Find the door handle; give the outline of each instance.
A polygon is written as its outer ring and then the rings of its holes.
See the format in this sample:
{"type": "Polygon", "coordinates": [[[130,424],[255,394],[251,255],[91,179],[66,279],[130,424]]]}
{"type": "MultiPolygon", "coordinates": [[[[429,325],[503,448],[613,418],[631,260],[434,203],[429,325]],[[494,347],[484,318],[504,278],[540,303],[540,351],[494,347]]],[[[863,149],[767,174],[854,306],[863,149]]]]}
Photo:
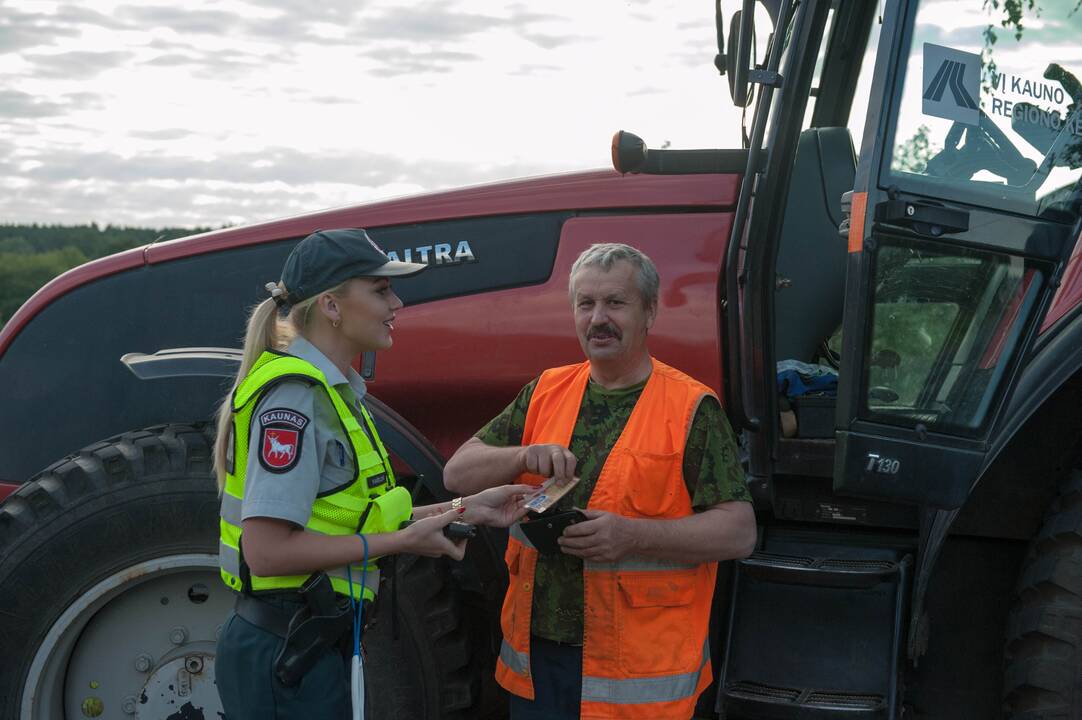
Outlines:
{"type": "Polygon", "coordinates": [[[876,205],[875,219],[882,222],[910,227],[924,234],[935,236],[968,231],[969,227],[969,212],[963,210],[905,200],[887,200],[876,205]]]}

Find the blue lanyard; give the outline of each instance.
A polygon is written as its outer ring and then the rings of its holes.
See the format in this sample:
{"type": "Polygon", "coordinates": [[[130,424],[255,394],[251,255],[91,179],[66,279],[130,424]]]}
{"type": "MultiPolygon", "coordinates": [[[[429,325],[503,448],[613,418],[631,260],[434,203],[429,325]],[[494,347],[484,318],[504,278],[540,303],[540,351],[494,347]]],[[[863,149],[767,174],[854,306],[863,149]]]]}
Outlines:
{"type": "Polygon", "coordinates": [[[362,541],[364,549],[361,579],[361,601],[357,602],[354,595],[350,562],[346,564],[347,576],[349,587],[351,607],[354,613],[353,624],[354,655],[360,656],[360,648],[361,630],[363,626],[363,602],[369,552],[367,539],[363,534],[357,533],[362,541]]]}

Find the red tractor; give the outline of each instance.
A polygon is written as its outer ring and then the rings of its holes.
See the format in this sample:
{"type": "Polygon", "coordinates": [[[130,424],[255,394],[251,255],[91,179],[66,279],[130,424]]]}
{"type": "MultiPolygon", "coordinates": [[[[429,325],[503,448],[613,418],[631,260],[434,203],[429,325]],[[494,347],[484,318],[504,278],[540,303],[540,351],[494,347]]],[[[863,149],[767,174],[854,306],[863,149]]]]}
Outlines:
{"type": "MultiPolygon", "coordinates": [[[[132,250],[74,269],[40,290],[0,331],[0,478],[10,494],[0,512],[0,717],[213,717],[220,710],[213,681],[215,635],[232,602],[217,573],[218,500],[212,476],[210,417],[236,369],[243,318],[297,240],[320,227],[364,227],[388,252],[432,267],[395,285],[406,303],[394,349],[379,358],[359,357],[380,429],[418,503],[445,497],[442,462],[541,369],[580,360],[565,289],[570,264],[590,243],[619,240],[652,256],[663,278],[652,352],[717,389],[743,442],[760,531],[757,552],[719,572],[711,644],[717,676],[695,713],[703,718],[1082,718],[1082,261],[1078,260],[1082,178],[1082,13],[1075,0],[1045,0],[1037,18],[1033,2],[782,0],[748,1],[725,22],[718,12],[719,59],[736,105],[747,108],[744,148],[724,150],[651,150],[627,132],[613,138],[614,169],[505,183],[360,206],[215,232],[132,250]]],[[[462,564],[408,557],[398,562],[398,612],[381,602],[368,637],[374,658],[368,673],[377,718],[501,717],[506,703],[492,683],[506,535],[489,531],[473,541],[462,564]]]]}

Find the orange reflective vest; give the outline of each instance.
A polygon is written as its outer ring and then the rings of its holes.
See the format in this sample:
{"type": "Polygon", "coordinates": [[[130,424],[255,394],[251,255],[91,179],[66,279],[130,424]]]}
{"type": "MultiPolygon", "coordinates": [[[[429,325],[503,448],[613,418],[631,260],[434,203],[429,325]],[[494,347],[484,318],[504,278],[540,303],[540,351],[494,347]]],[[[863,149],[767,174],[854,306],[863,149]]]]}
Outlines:
{"type": "MultiPolygon", "coordinates": [[[[584,633],[581,714],[582,719],[689,720],[698,696],[712,681],[707,634],[717,563],[692,564],[630,556],[614,563],[584,562],[584,633]]],[[[682,473],[684,446],[698,405],[711,389],[676,370],[652,359],[652,372],[619,438],[607,458],[587,507],[636,518],[675,519],[694,514],[682,473]]],[[[533,700],[529,658],[533,582],[538,555],[517,525],[512,527],[505,558],[509,569],[509,586],[500,619],[504,636],[495,679],[509,692],[533,700]]],[[[522,444],[569,444],[590,372],[589,362],[545,371],[538,380],[527,413],[522,444]]],[[[518,481],[537,485],[542,478],[524,474],[518,481]]]]}

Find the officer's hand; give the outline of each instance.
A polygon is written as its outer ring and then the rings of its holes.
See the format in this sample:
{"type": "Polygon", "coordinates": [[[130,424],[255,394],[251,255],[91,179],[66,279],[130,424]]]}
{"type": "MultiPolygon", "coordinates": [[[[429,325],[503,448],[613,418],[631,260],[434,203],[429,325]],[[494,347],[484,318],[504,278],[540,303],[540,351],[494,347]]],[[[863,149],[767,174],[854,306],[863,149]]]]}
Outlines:
{"type": "Polygon", "coordinates": [[[577,459],[568,448],[553,444],[528,445],[524,449],[524,458],[526,472],[556,479],[557,484],[563,485],[572,480],[575,474],[577,459]]]}
{"type": "Polygon", "coordinates": [[[405,534],[405,551],[415,554],[430,557],[437,557],[445,555],[455,560],[463,560],[467,540],[452,541],[443,534],[443,528],[454,520],[461,518],[461,514],[456,509],[444,513],[424,518],[414,521],[401,532],[405,534]]]}
{"type": "Polygon", "coordinates": [[[527,512],[523,504],[526,497],[537,489],[527,485],[512,484],[493,487],[463,499],[464,512],[460,519],[468,523],[498,527],[508,527],[523,517],[527,512]]]}
{"type": "Polygon", "coordinates": [[[588,520],[567,526],[558,541],[563,553],[586,559],[602,562],[614,562],[630,554],[635,550],[637,539],[634,529],[635,520],[612,513],[589,509],[583,509],[588,520]]]}

